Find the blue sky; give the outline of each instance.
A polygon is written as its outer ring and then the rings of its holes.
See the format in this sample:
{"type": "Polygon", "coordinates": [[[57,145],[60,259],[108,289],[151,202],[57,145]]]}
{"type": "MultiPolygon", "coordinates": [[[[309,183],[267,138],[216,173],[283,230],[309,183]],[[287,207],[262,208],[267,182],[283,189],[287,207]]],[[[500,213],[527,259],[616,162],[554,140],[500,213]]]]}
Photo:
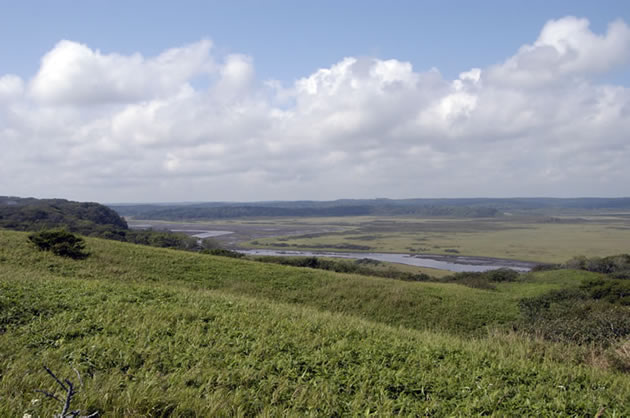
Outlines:
{"type": "MultiPolygon", "coordinates": [[[[0,16],[0,68],[5,72],[31,76],[37,69],[40,58],[60,40],[67,39],[87,44],[104,52],[156,54],[167,48],[193,42],[203,38],[211,38],[220,49],[247,54],[253,56],[259,77],[291,81],[310,73],[323,66],[329,66],[346,56],[371,56],[409,61],[420,71],[436,67],[449,78],[470,67],[484,67],[501,61],[519,47],[535,38],[542,25],[548,20],[570,15],[589,18],[593,32],[602,32],[611,21],[618,18],[630,22],[630,1],[491,1],[477,2],[455,1],[313,1],[177,1],[114,1],[100,2],[59,0],[38,2],[4,2],[0,16]]],[[[630,77],[621,72],[617,77],[627,83],[630,77]]]]}
{"type": "Polygon", "coordinates": [[[393,197],[536,196],[627,196],[624,185],[630,183],[630,147],[626,135],[630,128],[630,1],[490,1],[302,2],[118,1],[0,2],[0,194],[105,201],[258,200],[393,197]]]}

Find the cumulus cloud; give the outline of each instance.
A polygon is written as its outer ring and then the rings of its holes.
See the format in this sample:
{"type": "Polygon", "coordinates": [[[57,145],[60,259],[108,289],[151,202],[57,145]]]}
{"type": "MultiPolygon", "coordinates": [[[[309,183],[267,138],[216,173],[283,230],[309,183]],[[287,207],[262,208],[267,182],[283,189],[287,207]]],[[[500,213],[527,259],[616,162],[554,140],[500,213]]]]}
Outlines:
{"type": "Polygon", "coordinates": [[[590,29],[588,20],[570,16],[561,19],[549,21],[543,28],[538,38],[533,44],[521,47],[517,54],[509,58],[502,64],[491,68],[488,76],[496,82],[510,83],[521,86],[528,86],[557,81],[559,77],[575,75],[581,77],[591,73],[604,72],[627,61],[630,57],[630,29],[626,23],[620,20],[611,23],[605,35],[594,34],[590,29]]]}
{"type": "Polygon", "coordinates": [[[15,75],[7,75],[0,77],[0,102],[6,102],[17,98],[22,95],[23,89],[23,83],[22,79],[15,75]]]}
{"type": "Polygon", "coordinates": [[[146,59],[140,54],[125,56],[117,54],[104,54],[85,45],[70,41],[63,40],[42,58],[39,71],[30,84],[30,92],[36,100],[53,104],[68,104],[72,105],[115,102],[129,102],[151,99],[176,93],[191,77],[212,71],[213,65],[209,53],[212,45],[210,41],[205,40],[179,48],[170,49],[154,58],[146,59]]]}
{"type": "Polygon", "coordinates": [[[111,201],[313,199],[356,197],[580,195],[618,195],[625,192],[619,186],[630,182],[630,145],[624,135],[630,130],[630,91],[627,87],[596,83],[590,77],[625,64],[630,50],[630,30],[623,21],[612,22],[605,34],[592,33],[587,20],[568,17],[546,23],[537,39],[494,67],[465,69],[454,81],[444,78],[437,69],[420,72],[407,62],[366,57],[346,57],[330,67],[320,69],[289,84],[257,80],[253,58],[242,54],[216,55],[209,40],[171,49],[153,57],[102,53],[87,46],[63,40],[44,56],[39,70],[30,82],[13,75],[0,75],[0,178],[4,178],[3,193],[111,201]]]}

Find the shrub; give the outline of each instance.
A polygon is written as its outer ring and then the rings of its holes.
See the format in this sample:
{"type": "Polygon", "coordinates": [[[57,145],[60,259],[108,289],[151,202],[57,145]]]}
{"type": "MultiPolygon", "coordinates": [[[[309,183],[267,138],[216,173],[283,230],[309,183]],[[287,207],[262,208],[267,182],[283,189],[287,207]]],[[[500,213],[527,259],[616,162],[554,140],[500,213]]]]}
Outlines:
{"type": "Polygon", "coordinates": [[[443,281],[455,283],[467,286],[469,287],[489,290],[496,289],[495,283],[502,282],[510,282],[520,280],[520,274],[513,270],[505,268],[481,272],[463,272],[454,274],[443,278],[443,281]]]}
{"type": "Polygon", "coordinates": [[[253,259],[262,262],[326,270],[333,271],[340,273],[349,273],[370,276],[374,276],[407,281],[435,281],[435,279],[424,273],[414,273],[399,271],[392,269],[386,269],[371,268],[382,263],[380,261],[363,258],[355,261],[343,260],[333,260],[323,259],[312,256],[305,257],[283,256],[258,256],[253,259]]]}
{"type": "Polygon", "coordinates": [[[355,260],[355,264],[367,266],[374,266],[379,265],[382,263],[380,261],[372,259],[366,258],[363,258],[355,260]]]}
{"type": "Polygon", "coordinates": [[[599,257],[587,258],[583,256],[575,257],[565,263],[563,267],[574,269],[578,269],[607,274],[617,274],[624,278],[630,276],[630,254],[620,254],[601,258],[599,257]]]}
{"type": "Polygon", "coordinates": [[[215,248],[211,249],[205,249],[201,251],[201,253],[210,255],[227,257],[236,258],[240,258],[244,257],[244,254],[232,250],[221,248],[215,248]]]}
{"type": "Polygon", "coordinates": [[[532,273],[533,272],[539,272],[546,271],[557,270],[562,268],[562,266],[558,264],[538,264],[531,268],[532,273]]]}
{"type": "Polygon", "coordinates": [[[50,251],[56,255],[64,257],[68,257],[74,259],[84,259],[90,254],[84,251],[85,243],[83,239],[63,229],[53,229],[51,230],[44,230],[37,233],[30,234],[28,238],[34,245],[42,251],[50,251]]]}
{"type": "Polygon", "coordinates": [[[552,304],[557,304],[561,303],[572,304],[586,300],[589,297],[585,291],[578,289],[561,289],[559,290],[554,290],[542,295],[534,297],[521,299],[518,304],[522,315],[526,318],[531,321],[535,320],[543,315],[547,311],[548,311],[552,304]]]}
{"type": "Polygon", "coordinates": [[[523,299],[519,302],[522,318],[519,325],[522,330],[549,340],[563,342],[572,342],[580,344],[593,343],[604,346],[612,344],[630,335],[630,311],[627,307],[610,303],[604,300],[594,300],[586,289],[564,289],[555,291],[536,297],[523,299]]]}
{"type": "Polygon", "coordinates": [[[493,282],[511,282],[519,280],[520,275],[517,271],[505,268],[500,269],[492,270],[485,272],[486,277],[493,282]]]}
{"type": "Polygon", "coordinates": [[[593,299],[601,299],[611,303],[613,303],[630,306],[630,281],[626,280],[598,278],[585,281],[581,286],[581,288],[587,291],[593,299]]]}
{"type": "MultiPolygon", "coordinates": [[[[399,276],[392,276],[392,278],[399,278],[400,280],[409,281],[415,281],[422,282],[433,281],[437,280],[435,279],[431,276],[425,273],[407,273],[401,272],[399,276]]],[[[384,276],[382,277],[386,277],[388,276],[384,276]]]]}
{"type": "Polygon", "coordinates": [[[130,230],[126,231],[125,241],[136,244],[147,245],[157,247],[184,250],[194,250],[198,249],[197,239],[189,236],[183,233],[178,233],[167,231],[158,231],[148,229],[150,230],[130,230]]]}
{"type": "Polygon", "coordinates": [[[587,258],[584,256],[576,256],[564,263],[563,267],[570,269],[582,270],[586,270],[587,258]]]}
{"type": "Polygon", "coordinates": [[[626,340],[626,341],[613,348],[609,351],[608,355],[608,359],[610,363],[612,368],[622,372],[629,373],[630,371],[630,340],[626,340]]]}

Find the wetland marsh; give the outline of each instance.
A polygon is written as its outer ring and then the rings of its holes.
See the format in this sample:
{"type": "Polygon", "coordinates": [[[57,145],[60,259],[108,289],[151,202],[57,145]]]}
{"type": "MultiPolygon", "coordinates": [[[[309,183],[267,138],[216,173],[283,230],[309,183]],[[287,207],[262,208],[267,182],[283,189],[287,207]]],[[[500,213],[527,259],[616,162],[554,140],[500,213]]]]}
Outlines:
{"type": "Polygon", "coordinates": [[[370,216],[350,217],[299,218],[267,218],[220,220],[188,222],[173,222],[138,220],[130,219],[128,224],[133,228],[138,224],[150,224],[156,229],[171,229],[197,231],[229,231],[234,233],[214,237],[221,244],[234,249],[350,253],[385,253],[435,257],[484,257],[538,263],[559,263],[577,255],[603,256],[619,253],[630,252],[630,213],[605,211],[557,211],[552,213],[519,213],[487,218],[423,217],[370,216]]]}

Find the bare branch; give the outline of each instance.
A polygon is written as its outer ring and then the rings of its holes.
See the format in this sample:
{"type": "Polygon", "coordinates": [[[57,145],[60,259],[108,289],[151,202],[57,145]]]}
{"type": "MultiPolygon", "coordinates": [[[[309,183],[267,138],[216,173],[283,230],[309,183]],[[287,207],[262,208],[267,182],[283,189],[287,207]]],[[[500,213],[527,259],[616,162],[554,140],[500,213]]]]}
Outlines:
{"type": "Polygon", "coordinates": [[[62,417],[66,417],[70,408],[70,405],[73,397],[75,393],[74,390],[73,384],[67,379],[65,379],[65,381],[68,386],[68,388],[66,398],[64,405],[64,407],[61,414],[62,417]]]}
{"type": "Polygon", "coordinates": [[[65,390],[67,391],[68,389],[57,377],[48,367],[44,365],[44,368],[50,376],[52,376],[55,381],[65,390]]]}
{"type": "MultiPolygon", "coordinates": [[[[74,397],[77,393],[75,390],[74,385],[69,379],[64,379],[63,382],[45,365],[43,366],[46,371],[66,392],[65,402],[54,394],[43,390],[37,390],[35,391],[43,394],[48,397],[64,404],[63,406],[62,413],[53,415],[56,418],[93,418],[99,415],[98,411],[92,413],[92,414],[85,416],[80,415],[80,410],[70,411],[71,404],[74,397]]],[[[73,368],[77,376],[81,388],[83,384],[80,374],[76,368],[73,368]]]]}
{"type": "Polygon", "coordinates": [[[35,392],[41,393],[52,399],[56,400],[63,403],[63,401],[57,397],[57,396],[46,391],[40,389],[36,389],[35,392]]]}

